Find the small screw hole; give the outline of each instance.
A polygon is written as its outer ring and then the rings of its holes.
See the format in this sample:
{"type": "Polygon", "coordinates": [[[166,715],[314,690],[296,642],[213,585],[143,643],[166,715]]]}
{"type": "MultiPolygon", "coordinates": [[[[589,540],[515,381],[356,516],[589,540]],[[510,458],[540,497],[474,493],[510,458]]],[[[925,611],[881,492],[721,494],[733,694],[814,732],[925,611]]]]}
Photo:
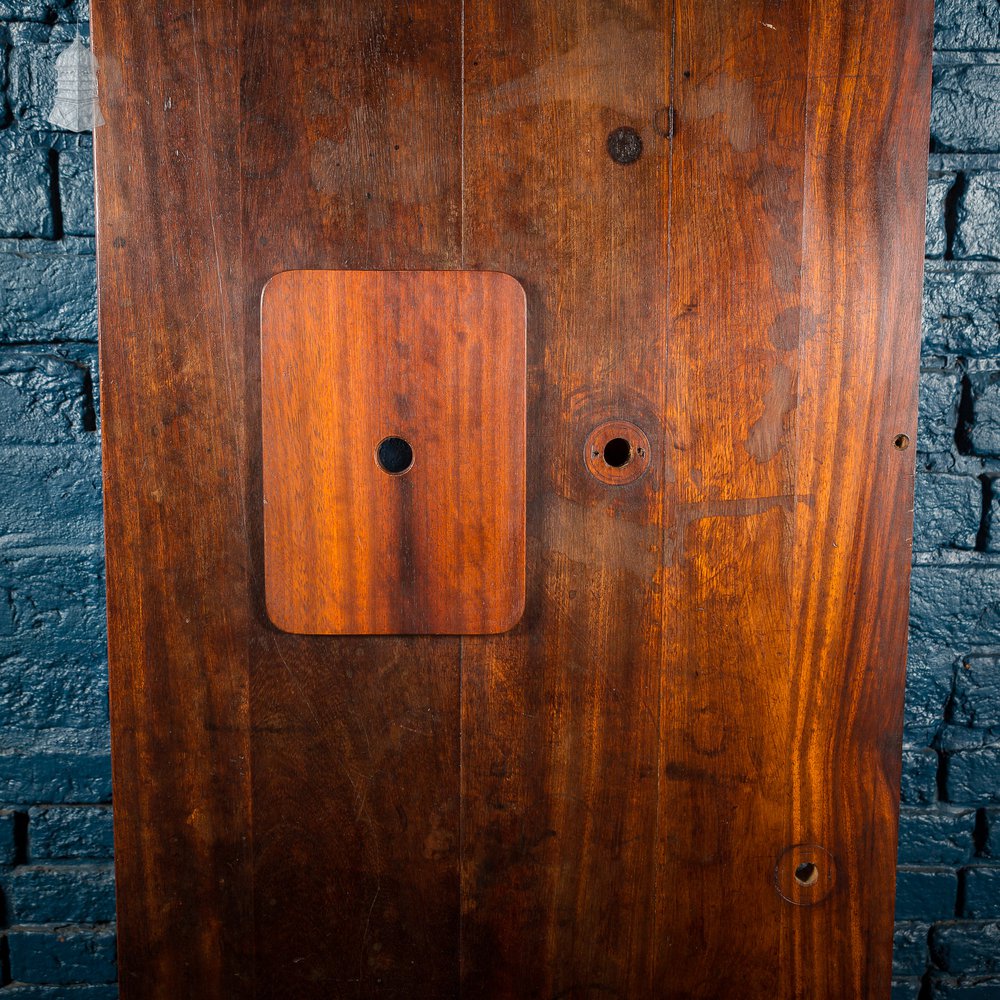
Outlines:
{"type": "Polygon", "coordinates": [[[795,868],[794,877],[796,882],[803,886],[811,886],[818,880],[819,874],[817,866],[811,862],[802,862],[795,868]]]}
{"type": "Polygon", "coordinates": [[[909,446],[910,440],[907,434],[898,434],[894,440],[894,446],[899,450],[906,450],[909,446]]]}
{"type": "Polygon", "coordinates": [[[406,472],[412,467],[414,459],[412,447],[405,439],[395,436],[390,436],[383,439],[379,444],[376,451],[376,462],[383,471],[391,475],[400,475],[406,472]]]}
{"type": "Polygon", "coordinates": [[[603,457],[606,464],[613,468],[621,468],[625,466],[631,461],[633,454],[632,444],[623,437],[615,437],[606,443],[603,450],[603,457]]]}

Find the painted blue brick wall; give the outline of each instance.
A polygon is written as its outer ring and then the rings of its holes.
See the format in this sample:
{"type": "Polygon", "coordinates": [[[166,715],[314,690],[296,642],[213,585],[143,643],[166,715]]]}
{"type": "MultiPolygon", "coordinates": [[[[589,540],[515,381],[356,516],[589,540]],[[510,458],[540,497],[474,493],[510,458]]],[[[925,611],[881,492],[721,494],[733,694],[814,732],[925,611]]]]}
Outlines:
{"type": "MultiPolygon", "coordinates": [[[[104,1000],[116,996],[112,852],[102,580],[91,137],[56,132],[44,121],[51,102],[53,58],[87,19],[85,0],[0,0],[0,468],[0,935],[0,998],[104,1000]]],[[[927,259],[909,672],[898,873],[894,1000],[1000,999],[1000,0],[939,0],[936,13],[935,76],[928,198],[927,259]]]]}
{"type": "Polygon", "coordinates": [[[1000,0],[938,0],[927,208],[926,275],[909,661],[899,849],[894,1000],[957,998],[1000,1000],[1000,0]]]}
{"type": "Polygon", "coordinates": [[[51,104],[54,57],[75,34],[77,20],[86,34],[86,8],[74,0],[0,0],[0,423],[0,935],[0,996],[5,998],[105,1000],[117,996],[102,557],[101,495],[98,420],[92,151],[90,136],[56,132],[44,120],[51,104]]]}

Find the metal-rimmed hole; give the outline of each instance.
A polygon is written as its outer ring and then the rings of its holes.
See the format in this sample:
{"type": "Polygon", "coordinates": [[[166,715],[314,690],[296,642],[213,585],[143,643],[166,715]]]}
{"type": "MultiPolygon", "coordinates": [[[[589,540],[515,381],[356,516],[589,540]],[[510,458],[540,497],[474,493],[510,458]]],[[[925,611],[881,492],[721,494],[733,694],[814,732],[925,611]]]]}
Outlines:
{"type": "Polygon", "coordinates": [[[396,436],[387,436],[379,442],[375,454],[376,462],[380,469],[390,475],[401,475],[407,472],[412,467],[414,460],[414,454],[411,445],[403,438],[396,436]]]}

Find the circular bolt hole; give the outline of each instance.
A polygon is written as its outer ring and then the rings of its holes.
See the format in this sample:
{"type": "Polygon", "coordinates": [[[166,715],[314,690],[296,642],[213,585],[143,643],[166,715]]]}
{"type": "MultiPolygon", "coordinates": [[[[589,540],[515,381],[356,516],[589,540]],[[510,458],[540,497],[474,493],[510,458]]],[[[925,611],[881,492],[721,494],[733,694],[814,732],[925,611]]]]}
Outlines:
{"type": "Polygon", "coordinates": [[[612,131],[609,135],[607,141],[607,147],[609,155],[614,162],[623,165],[629,165],[638,160],[643,150],[643,142],[638,132],[631,127],[623,126],[612,131]]]}
{"type": "Polygon", "coordinates": [[[800,864],[795,868],[794,875],[796,882],[803,886],[810,886],[816,883],[819,876],[818,867],[813,863],[809,862],[805,862],[800,864]]]}
{"type": "Polygon", "coordinates": [[[636,481],[646,472],[650,464],[650,445],[648,437],[640,427],[630,421],[622,420],[607,420],[591,431],[584,446],[584,461],[589,472],[596,478],[607,485],[622,486],[636,481]]]}
{"type": "Polygon", "coordinates": [[[793,906],[813,906],[822,903],[834,891],[837,880],[837,864],[832,854],[820,845],[812,844],[795,844],[785,849],[779,856],[774,871],[774,886],[780,897],[793,906]]]}
{"type": "Polygon", "coordinates": [[[910,441],[909,436],[905,434],[898,434],[894,440],[894,446],[899,450],[905,450],[909,447],[910,441]]]}
{"type": "Polygon", "coordinates": [[[624,468],[633,458],[633,449],[631,443],[623,437],[614,437],[606,443],[603,450],[603,457],[606,464],[612,468],[624,468]]]}
{"type": "Polygon", "coordinates": [[[383,471],[391,475],[400,475],[408,471],[413,465],[414,457],[411,445],[403,438],[396,436],[390,436],[383,439],[376,448],[376,462],[383,471]]]}

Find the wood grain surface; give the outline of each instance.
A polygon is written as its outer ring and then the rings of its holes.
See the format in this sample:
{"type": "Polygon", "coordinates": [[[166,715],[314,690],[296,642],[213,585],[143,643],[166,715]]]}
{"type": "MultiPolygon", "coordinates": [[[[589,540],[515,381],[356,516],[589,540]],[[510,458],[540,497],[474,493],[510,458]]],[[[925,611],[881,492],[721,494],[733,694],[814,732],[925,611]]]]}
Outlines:
{"type": "Polygon", "coordinates": [[[885,997],[889,986],[912,485],[915,409],[931,27],[928,0],[703,0],[349,1],[205,0],[188,8],[94,0],[105,126],[98,130],[99,250],[112,710],[122,993],[125,1000],[168,997],[805,998],[885,997]],[[294,636],[273,628],[265,607],[258,297],[272,275],[292,270],[497,270],[516,277],[528,295],[525,617],[501,636],[294,636]],[[583,448],[610,423],[649,443],[649,467],[640,475],[592,475],[583,448]]]}
{"type": "Polygon", "coordinates": [[[506,274],[478,271],[289,271],[274,276],[265,287],[261,304],[262,424],[266,598],[270,620],[285,631],[318,634],[472,634],[507,631],[521,616],[524,605],[525,523],[525,295],[518,283],[506,274]],[[396,474],[378,461],[379,449],[388,438],[406,443],[411,453],[396,474]]]}

